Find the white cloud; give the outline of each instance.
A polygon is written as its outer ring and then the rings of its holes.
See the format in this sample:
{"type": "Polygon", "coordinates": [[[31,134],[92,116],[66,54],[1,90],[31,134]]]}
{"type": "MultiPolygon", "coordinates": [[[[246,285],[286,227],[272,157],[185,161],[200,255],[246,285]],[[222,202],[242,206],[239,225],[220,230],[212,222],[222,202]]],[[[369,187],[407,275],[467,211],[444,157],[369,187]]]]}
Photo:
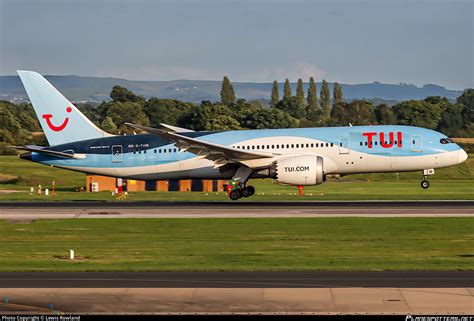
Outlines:
{"type": "Polygon", "coordinates": [[[228,75],[232,81],[247,82],[271,82],[274,80],[281,82],[287,77],[291,82],[295,82],[298,78],[302,78],[304,81],[308,81],[310,77],[314,77],[316,81],[320,81],[327,73],[315,65],[305,62],[298,62],[291,65],[283,67],[255,69],[249,70],[244,66],[239,70],[220,70],[218,71],[186,66],[161,66],[139,67],[129,67],[115,68],[111,71],[105,69],[97,70],[96,76],[125,78],[131,80],[173,80],[180,79],[203,80],[220,80],[224,75],[228,75]]]}
{"type": "Polygon", "coordinates": [[[320,68],[313,64],[305,62],[298,62],[288,66],[283,67],[269,68],[265,68],[261,70],[255,70],[244,75],[236,74],[235,77],[235,81],[244,81],[267,82],[272,82],[273,80],[282,81],[287,77],[291,82],[295,82],[298,78],[302,78],[304,81],[308,81],[309,77],[314,77],[316,81],[320,81],[324,77],[326,76],[326,72],[320,68]]]}

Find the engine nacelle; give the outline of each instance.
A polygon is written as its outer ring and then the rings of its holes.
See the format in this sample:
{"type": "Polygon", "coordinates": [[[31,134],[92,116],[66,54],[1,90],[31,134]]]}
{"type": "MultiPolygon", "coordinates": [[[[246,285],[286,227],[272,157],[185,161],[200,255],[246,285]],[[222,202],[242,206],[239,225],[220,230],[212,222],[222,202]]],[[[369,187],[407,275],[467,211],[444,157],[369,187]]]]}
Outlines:
{"type": "Polygon", "coordinates": [[[318,185],[324,182],[323,158],[319,156],[303,155],[301,156],[296,156],[279,159],[274,163],[271,169],[273,176],[277,181],[278,183],[294,185],[318,185]]]}

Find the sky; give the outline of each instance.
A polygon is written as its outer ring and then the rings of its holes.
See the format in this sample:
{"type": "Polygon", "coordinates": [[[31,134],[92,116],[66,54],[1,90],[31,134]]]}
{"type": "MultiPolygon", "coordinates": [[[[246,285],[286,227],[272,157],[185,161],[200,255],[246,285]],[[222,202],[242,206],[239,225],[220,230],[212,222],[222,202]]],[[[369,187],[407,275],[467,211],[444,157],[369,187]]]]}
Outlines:
{"type": "Polygon", "coordinates": [[[17,69],[35,70],[43,74],[118,77],[133,80],[171,80],[175,79],[220,80],[226,74],[233,81],[263,82],[304,79],[314,76],[317,81],[326,80],[352,84],[378,81],[386,83],[438,84],[454,90],[474,87],[474,32],[473,28],[474,0],[334,0],[330,1],[278,0],[173,0],[163,1],[141,0],[0,0],[0,75],[13,75],[17,69]]]}

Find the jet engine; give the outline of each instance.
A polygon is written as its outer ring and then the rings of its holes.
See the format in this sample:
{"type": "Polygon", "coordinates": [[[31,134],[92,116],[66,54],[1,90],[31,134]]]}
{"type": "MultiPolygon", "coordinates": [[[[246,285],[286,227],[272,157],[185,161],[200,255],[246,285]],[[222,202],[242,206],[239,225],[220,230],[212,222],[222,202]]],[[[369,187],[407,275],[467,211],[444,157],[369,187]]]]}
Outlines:
{"type": "Polygon", "coordinates": [[[278,183],[293,185],[318,185],[324,182],[323,158],[319,156],[305,155],[300,156],[296,156],[278,159],[271,167],[271,176],[276,179],[278,183]]]}

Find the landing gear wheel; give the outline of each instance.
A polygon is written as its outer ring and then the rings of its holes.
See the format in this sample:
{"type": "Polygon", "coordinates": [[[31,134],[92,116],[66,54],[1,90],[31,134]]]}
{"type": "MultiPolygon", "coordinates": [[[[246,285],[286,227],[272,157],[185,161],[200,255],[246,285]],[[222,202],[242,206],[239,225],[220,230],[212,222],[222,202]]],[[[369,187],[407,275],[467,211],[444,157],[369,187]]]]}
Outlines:
{"type": "Polygon", "coordinates": [[[242,196],[244,197],[248,197],[252,196],[255,192],[255,188],[252,186],[247,186],[242,189],[242,196]]]}
{"type": "Polygon", "coordinates": [[[235,189],[231,191],[230,191],[229,195],[230,199],[235,201],[236,200],[237,200],[242,197],[242,193],[240,189],[235,189]]]}
{"type": "Polygon", "coordinates": [[[428,180],[424,180],[421,182],[421,186],[424,190],[425,189],[429,188],[430,184],[428,180]]]}

